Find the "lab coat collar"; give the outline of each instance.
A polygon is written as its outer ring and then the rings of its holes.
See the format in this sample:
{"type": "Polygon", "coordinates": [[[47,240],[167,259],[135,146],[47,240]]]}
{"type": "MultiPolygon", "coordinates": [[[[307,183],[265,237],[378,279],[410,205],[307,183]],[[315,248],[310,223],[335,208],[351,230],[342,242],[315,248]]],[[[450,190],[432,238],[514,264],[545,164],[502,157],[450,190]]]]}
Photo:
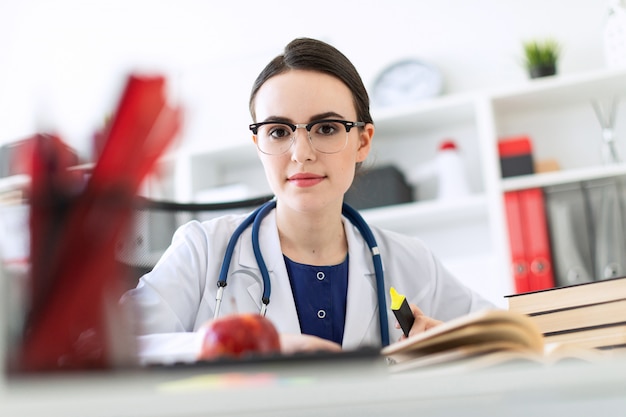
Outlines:
{"type": "Polygon", "coordinates": [[[349,249],[349,272],[346,319],[343,342],[344,349],[353,349],[363,345],[368,345],[380,343],[380,334],[377,317],[378,306],[375,273],[370,250],[356,227],[345,217],[343,221],[349,249]]]}
{"type": "MultiPolygon", "coordinates": [[[[370,251],[357,229],[348,219],[342,218],[349,248],[349,269],[346,319],[343,343],[344,349],[353,349],[363,344],[380,343],[380,332],[377,319],[378,307],[374,269],[370,251]]],[[[270,275],[271,293],[267,316],[277,327],[279,332],[292,333],[300,333],[300,328],[292,292],[280,244],[276,222],[276,211],[272,210],[262,222],[259,233],[260,241],[260,248],[270,275]]],[[[241,235],[241,249],[238,261],[241,266],[256,271],[260,280],[260,273],[251,244],[251,227],[241,235]]]]}
{"type": "MultiPolygon", "coordinates": [[[[300,327],[292,291],[282,253],[276,222],[276,211],[272,210],[262,221],[259,231],[259,246],[270,277],[271,292],[266,317],[272,321],[280,332],[300,334],[300,327]]],[[[239,258],[240,265],[253,271],[262,283],[262,277],[254,253],[252,245],[252,234],[250,226],[241,236],[241,250],[239,258]]],[[[260,306],[260,296],[252,292],[250,295],[260,306]]]]}

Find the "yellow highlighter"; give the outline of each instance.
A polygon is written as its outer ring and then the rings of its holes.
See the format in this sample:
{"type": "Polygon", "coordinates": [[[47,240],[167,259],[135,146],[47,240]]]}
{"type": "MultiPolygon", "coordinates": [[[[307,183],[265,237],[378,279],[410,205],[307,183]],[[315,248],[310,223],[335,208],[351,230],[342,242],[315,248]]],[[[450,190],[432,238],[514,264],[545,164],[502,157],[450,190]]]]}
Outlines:
{"type": "Polygon", "coordinates": [[[400,294],[396,291],[394,287],[390,287],[391,303],[391,308],[400,326],[403,331],[404,335],[408,337],[411,328],[415,320],[413,314],[405,296],[400,294]]]}

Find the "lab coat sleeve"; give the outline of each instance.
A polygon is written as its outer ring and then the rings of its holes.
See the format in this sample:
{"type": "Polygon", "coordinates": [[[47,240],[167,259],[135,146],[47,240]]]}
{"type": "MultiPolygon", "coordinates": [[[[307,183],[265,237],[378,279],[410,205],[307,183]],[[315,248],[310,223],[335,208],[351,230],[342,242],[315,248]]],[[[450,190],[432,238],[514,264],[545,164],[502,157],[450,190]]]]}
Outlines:
{"type": "Polygon", "coordinates": [[[194,324],[206,282],[209,245],[208,233],[199,222],[193,221],[180,227],[175,233],[171,244],[152,271],[141,278],[136,288],[129,291],[123,296],[121,302],[136,310],[137,321],[134,326],[137,334],[171,333],[178,332],[189,332],[194,330],[194,324]]]}
{"type": "Polygon", "coordinates": [[[476,311],[495,307],[492,303],[462,283],[459,279],[449,272],[441,262],[421,240],[413,237],[388,231],[376,229],[384,267],[387,292],[390,286],[394,286],[398,291],[404,294],[409,302],[415,304],[427,315],[438,320],[445,321],[476,311]]]}
{"type": "Polygon", "coordinates": [[[496,308],[492,303],[462,283],[457,277],[450,273],[440,261],[431,253],[433,267],[435,279],[432,293],[433,301],[432,317],[436,318],[443,321],[447,321],[479,310],[496,308]]]}
{"type": "Polygon", "coordinates": [[[204,333],[200,331],[195,332],[177,333],[165,333],[142,335],[137,337],[138,358],[140,365],[163,364],[190,363],[198,361],[198,355],[201,349],[204,333]]]}

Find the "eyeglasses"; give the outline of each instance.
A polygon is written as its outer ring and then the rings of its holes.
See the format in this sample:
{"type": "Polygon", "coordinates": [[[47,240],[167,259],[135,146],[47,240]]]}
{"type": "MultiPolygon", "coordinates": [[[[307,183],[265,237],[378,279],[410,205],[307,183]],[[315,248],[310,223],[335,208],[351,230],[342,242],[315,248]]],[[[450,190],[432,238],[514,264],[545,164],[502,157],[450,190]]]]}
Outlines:
{"type": "Polygon", "coordinates": [[[297,129],[302,128],[306,129],[310,143],[315,150],[322,153],[329,154],[337,153],[341,151],[346,147],[348,140],[348,134],[353,127],[360,127],[365,126],[365,122],[353,122],[344,120],[330,119],[326,119],[304,124],[294,124],[286,122],[266,121],[249,125],[250,129],[257,138],[256,142],[259,150],[263,153],[270,155],[279,155],[288,151],[292,146],[295,140],[297,129]]]}

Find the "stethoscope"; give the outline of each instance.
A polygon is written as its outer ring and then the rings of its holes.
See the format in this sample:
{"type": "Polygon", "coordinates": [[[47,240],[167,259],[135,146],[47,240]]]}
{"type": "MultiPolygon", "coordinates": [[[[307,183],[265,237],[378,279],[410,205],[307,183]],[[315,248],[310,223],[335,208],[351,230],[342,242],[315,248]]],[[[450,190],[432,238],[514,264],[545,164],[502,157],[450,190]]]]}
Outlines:
{"type": "MultiPolygon", "coordinates": [[[[245,229],[252,225],[252,242],[253,250],[263,281],[262,305],[260,314],[264,316],[270,301],[271,286],[269,273],[260,250],[259,239],[259,232],[262,219],[272,210],[276,207],[276,200],[274,199],[255,209],[235,230],[228,243],[217,283],[216,305],[214,319],[219,316],[224,290],[227,284],[228,269],[231,262],[235,246],[237,241],[245,229]]],[[[389,343],[389,331],[388,331],[383,269],[379,249],[373,233],[363,218],[355,209],[344,203],[342,207],[342,213],[357,229],[361,233],[371,252],[375,272],[379,312],[380,329],[382,345],[386,347],[389,343]]]]}

